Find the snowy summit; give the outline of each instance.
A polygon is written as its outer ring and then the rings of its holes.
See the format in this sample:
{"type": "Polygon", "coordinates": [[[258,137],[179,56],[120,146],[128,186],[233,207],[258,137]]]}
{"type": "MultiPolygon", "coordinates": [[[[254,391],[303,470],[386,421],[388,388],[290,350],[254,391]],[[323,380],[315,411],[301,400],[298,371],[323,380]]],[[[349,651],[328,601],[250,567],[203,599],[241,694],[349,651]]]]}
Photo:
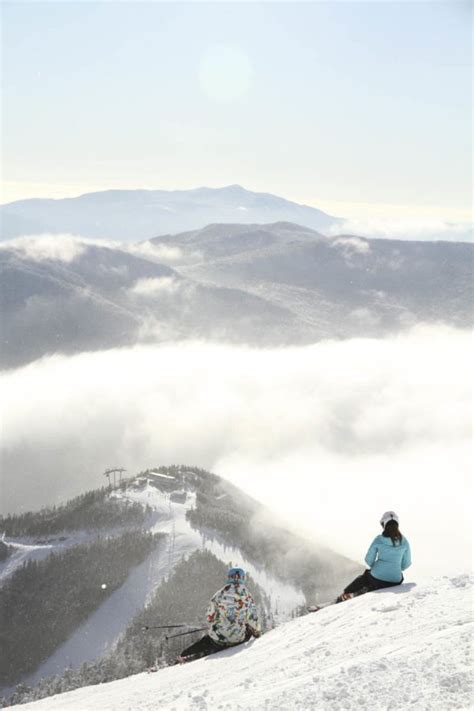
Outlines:
{"type": "Polygon", "coordinates": [[[169,667],[155,673],[144,673],[115,682],[81,689],[20,706],[25,711],[131,711],[198,709],[202,711],[239,709],[320,711],[383,709],[447,710],[472,708],[471,642],[472,638],[472,577],[465,576],[433,579],[418,585],[411,583],[365,595],[283,624],[258,639],[183,666],[169,667]]]}

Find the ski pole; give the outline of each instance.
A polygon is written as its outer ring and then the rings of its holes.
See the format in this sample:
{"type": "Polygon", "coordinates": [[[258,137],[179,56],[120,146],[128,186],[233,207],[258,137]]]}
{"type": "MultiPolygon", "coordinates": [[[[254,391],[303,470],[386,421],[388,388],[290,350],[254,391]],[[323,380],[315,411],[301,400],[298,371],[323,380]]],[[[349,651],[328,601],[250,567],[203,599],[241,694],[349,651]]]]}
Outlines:
{"type": "Polygon", "coordinates": [[[205,627],[204,627],[196,629],[190,630],[187,631],[171,635],[169,635],[165,636],[165,640],[168,640],[177,637],[190,634],[201,631],[205,631],[209,628],[205,627]]]}
{"type": "Polygon", "coordinates": [[[168,629],[172,628],[191,627],[195,625],[197,623],[191,624],[193,623],[186,623],[182,624],[162,625],[144,625],[141,630],[147,631],[153,629],[168,629]]]}

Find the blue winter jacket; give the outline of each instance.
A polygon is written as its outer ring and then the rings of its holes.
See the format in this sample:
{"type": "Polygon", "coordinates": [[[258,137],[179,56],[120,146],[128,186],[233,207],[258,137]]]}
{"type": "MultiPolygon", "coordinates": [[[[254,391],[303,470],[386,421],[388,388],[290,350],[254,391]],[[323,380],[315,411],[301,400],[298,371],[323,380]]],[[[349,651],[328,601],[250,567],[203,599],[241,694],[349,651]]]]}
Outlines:
{"type": "Polygon", "coordinates": [[[379,534],[373,541],[365,557],[365,561],[370,568],[370,572],[373,577],[383,581],[398,583],[402,581],[402,572],[411,565],[411,553],[409,543],[405,537],[394,545],[391,538],[379,534]]]}

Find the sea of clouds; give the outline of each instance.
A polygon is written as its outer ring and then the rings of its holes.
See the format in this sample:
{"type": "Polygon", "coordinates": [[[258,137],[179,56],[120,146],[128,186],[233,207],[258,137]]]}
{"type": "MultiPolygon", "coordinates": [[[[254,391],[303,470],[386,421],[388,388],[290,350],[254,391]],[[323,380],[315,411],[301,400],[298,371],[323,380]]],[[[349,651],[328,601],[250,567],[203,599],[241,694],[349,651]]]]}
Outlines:
{"type": "Polygon", "coordinates": [[[180,463],[207,468],[237,484],[305,535],[360,561],[373,536],[379,532],[378,518],[385,509],[396,509],[414,550],[414,573],[467,570],[471,559],[471,368],[472,346],[470,333],[442,326],[415,328],[396,337],[323,342],[310,346],[268,350],[203,343],[167,344],[46,358],[0,376],[3,411],[3,443],[1,477],[1,512],[35,509],[104,484],[104,468],[122,466],[132,475],[148,467],[180,463]]]}

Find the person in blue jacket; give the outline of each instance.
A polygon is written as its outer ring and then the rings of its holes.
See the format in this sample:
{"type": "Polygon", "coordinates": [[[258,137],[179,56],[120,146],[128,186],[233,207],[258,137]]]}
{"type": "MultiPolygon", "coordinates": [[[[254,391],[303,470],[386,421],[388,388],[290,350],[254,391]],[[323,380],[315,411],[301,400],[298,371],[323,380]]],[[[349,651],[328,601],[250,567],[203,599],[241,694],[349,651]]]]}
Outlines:
{"type": "Polygon", "coordinates": [[[399,529],[399,520],[397,514],[393,511],[386,511],[380,521],[384,533],[375,537],[365,557],[365,561],[369,567],[363,574],[359,576],[346,587],[341,595],[337,598],[336,602],[341,602],[364,593],[401,584],[403,580],[403,571],[411,565],[411,554],[409,542],[402,534],[399,529]]]}

